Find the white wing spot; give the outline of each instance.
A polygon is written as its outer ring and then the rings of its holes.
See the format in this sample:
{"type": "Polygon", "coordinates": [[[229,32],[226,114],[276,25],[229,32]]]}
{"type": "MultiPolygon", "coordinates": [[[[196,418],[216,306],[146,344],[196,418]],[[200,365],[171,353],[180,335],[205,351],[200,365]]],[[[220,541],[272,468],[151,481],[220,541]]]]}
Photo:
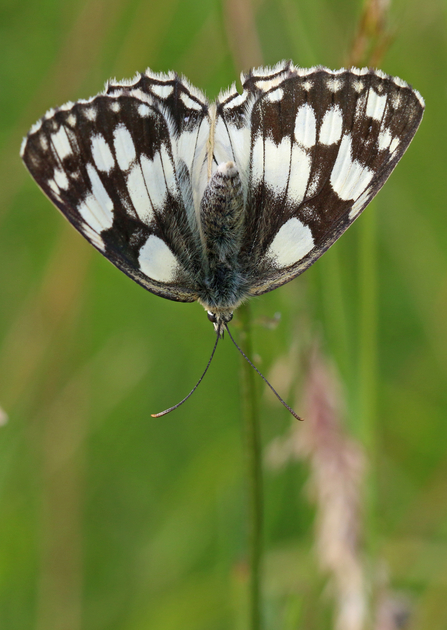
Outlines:
{"type": "Polygon", "coordinates": [[[325,145],[330,145],[336,143],[340,140],[342,134],[343,120],[341,108],[337,105],[330,107],[325,113],[319,134],[319,142],[325,145]]]}
{"type": "Polygon", "coordinates": [[[360,80],[355,79],[352,83],[354,90],[358,93],[360,93],[364,88],[364,83],[360,80]]]}
{"type": "Polygon", "coordinates": [[[293,203],[298,205],[303,201],[307,188],[311,170],[311,158],[309,154],[298,145],[292,145],[292,151],[289,182],[287,194],[289,200],[293,203]]]}
{"type": "Polygon", "coordinates": [[[202,108],[201,104],[188,96],[185,92],[181,92],[180,97],[186,107],[189,109],[201,110],[202,108]]]}
{"type": "Polygon", "coordinates": [[[141,166],[143,175],[147,189],[149,192],[153,210],[160,212],[163,208],[167,191],[166,190],[165,177],[163,169],[163,166],[159,152],[157,152],[152,160],[143,155],[141,157],[141,166]]]}
{"type": "Polygon", "coordinates": [[[39,141],[43,151],[45,152],[48,150],[49,146],[48,140],[46,136],[42,133],[39,137],[39,141]]]}
{"type": "Polygon", "coordinates": [[[266,92],[275,87],[279,85],[284,82],[285,77],[283,73],[282,73],[277,76],[270,79],[259,79],[256,77],[253,78],[256,80],[256,86],[262,91],[266,92]]]}
{"type": "Polygon", "coordinates": [[[303,82],[302,86],[305,91],[309,91],[311,90],[313,86],[313,82],[309,80],[307,80],[303,82]]]}
{"type": "Polygon", "coordinates": [[[254,185],[261,183],[263,179],[264,169],[264,144],[262,135],[258,135],[255,140],[252,151],[251,167],[251,171],[252,181],[254,185]]]}
{"type": "Polygon", "coordinates": [[[335,93],[341,90],[343,86],[343,80],[336,78],[330,77],[327,81],[327,87],[330,91],[335,93]]]}
{"type": "Polygon", "coordinates": [[[88,240],[96,246],[100,251],[105,252],[105,246],[104,242],[98,233],[92,229],[87,223],[83,223],[81,227],[82,231],[88,240]]]}
{"type": "Polygon", "coordinates": [[[361,211],[369,202],[370,190],[365,190],[355,202],[352,207],[349,214],[349,219],[354,220],[361,211]]]}
{"type": "Polygon", "coordinates": [[[110,212],[109,212],[100,205],[95,197],[90,193],[83,202],[78,205],[77,210],[84,220],[91,228],[97,232],[100,232],[111,227],[113,223],[113,217],[110,212]]]}
{"type": "Polygon", "coordinates": [[[55,182],[59,189],[63,189],[66,190],[69,186],[69,181],[65,172],[61,170],[57,169],[55,169],[53,176],[55,182]]]}
{"type": "Polygon", "coordinates": [[[250,153],[250,128],[245,125],[239,128],[229,123],[228,128],[228,135],[230,136],[232,149],[232,155],[241,178],[243,184],[244,194],[247,194],[248,176],[250,153]]]}
{"type": "Polygon", "coordinates": [[[264,174],[264,178],[265,184],[275,191],[276,194],[281,195],[284,191],[287,185],[289,177],[289,168],[291,156],[291,140],[289,136],[285,136],[282,141],[277,145],[271,138],[266,138],[264,149],[265,153],[264,174]]]}
{"type": "Polygon", "coordinates": [[[314,242],[310,228],[304,224],[297,218],[294,217],[290,219],[280,228],[268,250],[267,255],[274,260],[275,265],[280,269],[289,267],[301,260],[311,251],[314,246],[314,242]]]}
{"type": "Polygon", "coordinates": [[[374,89],[371,88],[368,93],[368,98],[366,110],[366,116],[374,119],[381,122],[387,101],[387,96],[382,96],[376,93],[374,89]]]}
{"type": "Polygon", "coordinates": [[[149,117],[151,114],[151,109],[145,104],[140,104],[138,107],[138,114],[142,117],[149,117]]]}
{"type": "Polygon", "coordinates": [[[322,173],[318,171],[313,175],[311,180],[309,182],[307,189],[307,196],[308,198],[312,197],[317,193],[320,186],[321,174],[322,173]]]}
{"type": "Polygon", "coordinates": [[[124,171],[126,171],[136,157],[136,150],[130,133],[124,124],[120,124],[114,131],[114,144],[115,152],[119,167],[124,171]]]}
{"type": "Polygon", "coordinates": [[[61,126],[59,130],[51,135],[51,139],[53,146],[55,152],[61,160],[73,153],[67,133],[64,126],[61,126]]]}
{"type": "Polygon", "coordinates": [[[284,95],[284,92],[282,88],[279,87],[274,90],[270,92],[266,95],[267,100],[271,102],[272,103],[278,102],[282,100],[284,95]]]}
{"type": "Polygon", "coordinates": [[[87,164],[87,172],[90,179],[92,194],[88,196],[80,205],[78,209],[84,219],[95,231],[100,232],[111,227],[113,223],[113,203],[108,194],[96,170],[92,164],[87,164]]]}
{"type": "Polygon", "coordinates": [[[93,122],[96,120],[97,114],[97,109],[92,106],[83,110],[83,112],[86,118],[91,121],[93,122]]]}
{"type": "Polygon", "coordinates": [[[227,108],[231,109],[239,106],[244,103],[248,96],[248,92],[244,92],[241,94],[239,94],[226,105],[224,106],[227,108]]]}
{"type": "Polygon", "coordinates": [[[115,165],[115,161],[108,144],[105,139],[101,134],[93,135],[91,142],[92,155],[96,166],[98,170],[109,173],[115,165]]]}
{"type": "Polygon", "coordinates": [[[378,140],[378,146],[379,150],[384,150],[388,148],[392,140],[392,136],[389,130],[385,129],[379,133],[378,140]]]}
{"type": "MultiPolygon", "coordinates": [[[[131,169],[127,177],[126,182],[130,198],[138,216],[145,224],[149,224],[154,219],[154,215],[150,198],[149,198],[147,190],[147,185],[143,176],[141,168],[139,164],[135,164],[131,169]]],[[[145,156],[141,156],[143,161],[145,156]]]]}
{"type": "Polygon", "coordinates": [[[369,185],[374,175],[373,171],[364,166],[358,161],[351,158],[352,152],[351,134],[345,134],[342,139],[339,150],[330,178],[330,182],[333,189],[342,200],[346,200],[357,199],[369,185]]]}
{"type": "Polygon", "coordinates": [[[141,271],[150,278],[156,281],[166,283],[172,282],[175,278],[178,265],[175,257],[164,241],[152,234],[141,249],[139,255],[139,263],[141,271]]]}
{"type": "Polygon", "coordinates": [[[71,127],[75,127],[77,120],[76,116],[72,113],[70,113],[67,117],[66,121],[71,127]]]}
{"type": "Polygon", "coordinates": [[[402,97],[400,93],[395,93],[391,98],[392,105],[394,109],[398,109],[401,106],[402,102],[402,97]]]}
{"type": "Polygon", "coordinates": [[[118,113],[119,113],[121,109],[121,105],[119,101],[117,100],[112,100],[110,103],[110,108],[113,112],[118,113]]]}
{"type": "Polygon", "coordinates": [[[60,201],[62,201],[60,195],[60,190],[53,179],[47,181],[47,183],[53,192],[54,196],[60,201]]]}
{"type": "Polygon", "coordinates": [[[392,141],[390,145],[390,151],[393,153],[397,148],[400,142],[399,138],[395,137],[392,141]]]}
{"type": "Polygon", "coordinates": [[[309,103],[304,103],[298,110],[296,119],[294,132],[296,141],[304,147],[309,148],[315,145],[316,139],[316,121],[314,109],[309,103]]]}
{"type": "Polygon", "coordinates": [[[167,99],[172,93],[174,88],[173,89],[173,85],[161,84],[154,84],[150,86],[151,92],[163,99],[167,99]]]}

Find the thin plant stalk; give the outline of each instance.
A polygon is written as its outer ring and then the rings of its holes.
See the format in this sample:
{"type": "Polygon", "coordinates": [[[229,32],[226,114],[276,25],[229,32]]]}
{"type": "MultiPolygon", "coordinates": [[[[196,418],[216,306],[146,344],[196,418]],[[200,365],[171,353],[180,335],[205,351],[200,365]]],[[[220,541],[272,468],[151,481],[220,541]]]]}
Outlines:
{"type": "MultiPolygon", "coordinates": [[[[256,393],[255,372],[245,359],[241,356],[241,379],[242,413],[243,417],[248,500],[249,576],[249,630],[261,630],[262,626],[262,555],[263,547],[262,543],[263,523],[263,492],[260,425],[258,399],[256,393]]],[[[239,319],[241,326],[240,345],[246,355],[252,358],[251,315],[249,303],[245,303],[238,310],[239,319]]]]}
{"type": "Polygon", "coordinates": [[[368,213],[364,219],[360,233],[360,308],[359,351],[358,417],[361,421],[358,431],[358,435],[366,451],[370,462],[365,485],[366,494],[365,509],[365,540],[369,557],[374,558],[376,551],[377,480],[375,476],[377,454],[376,449],[376,408],[375,403],[377,391],[377,255],[376,247],[377,231],[377,219],[373,210],[368,213]]]}

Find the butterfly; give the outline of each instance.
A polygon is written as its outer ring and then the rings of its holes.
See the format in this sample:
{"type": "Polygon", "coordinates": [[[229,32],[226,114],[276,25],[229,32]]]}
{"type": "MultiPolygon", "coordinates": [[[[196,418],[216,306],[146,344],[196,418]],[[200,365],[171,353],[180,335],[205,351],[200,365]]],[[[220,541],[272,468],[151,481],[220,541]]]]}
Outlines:
{"type": "Polygon", "coordinates": [[[272,68],[256,68],[241,76],[243,91],[239,93],[234,84],[210,103],[203,93],[175,73],[157,74],[148,70],[129,81],[109,82],[102,94],[51,110],[33,126],[22,144],[21,155],[32,177],[73,226],[100,252],[127,275],[154,294],[178,302],[200,302],[217,332],[212,358],[220,336],[226,330],[236,308],[248,298],[266,293],[292,280],[314,263],[343,233],[379,191],[413,139],[423,115],[424,101],[419,93],[402,80],[368,68],[335,70],[319,67],[302,69],[285,60],[272,68]]]}

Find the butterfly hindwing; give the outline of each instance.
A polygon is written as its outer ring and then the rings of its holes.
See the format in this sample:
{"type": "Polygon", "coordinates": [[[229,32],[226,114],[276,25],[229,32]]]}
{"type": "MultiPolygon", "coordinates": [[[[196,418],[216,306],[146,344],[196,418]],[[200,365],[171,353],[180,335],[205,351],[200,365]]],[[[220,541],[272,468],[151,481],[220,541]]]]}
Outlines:
{"type": "Polygon", "coordinates": [[[22,156],[29,170],[41,188],[77,229],[98,249],[119,268],[150,291],[167,298],[182,301],[193,301],[197,298],[195,286],[201,263],[192,200],[193,195],[191,182],[199,178],[198,166],[204,158],[209,134],[208,105],[203,95],[173,74],[167,75],[140,75],[132,82],[109,84],[105,94],[51,111],[33,127],[24,144],[22,156]]]}

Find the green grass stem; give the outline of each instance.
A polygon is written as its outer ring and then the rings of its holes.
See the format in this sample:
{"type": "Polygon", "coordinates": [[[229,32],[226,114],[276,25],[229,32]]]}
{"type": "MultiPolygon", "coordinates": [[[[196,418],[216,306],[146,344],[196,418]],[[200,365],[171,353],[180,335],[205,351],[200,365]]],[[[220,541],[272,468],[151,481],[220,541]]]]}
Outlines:
{"type": "MultiPolygon", "coordinates": [[[[245,454],[247,478],[248,504],[249,567],[249,630],[261,630],[262,626],[262,561],[263,503],[263,493],[261,447],[261,437],[258,400],[256,392],[255,372],[245,359],[241,356],[241,381],[242,411],[244,427],[245,454]]],[[[248,357],[252,357],[251,314],[249,303],[245,303],[238,310],[239,320],[242,326],[240,337],[241,348],[248,357]]]]}

